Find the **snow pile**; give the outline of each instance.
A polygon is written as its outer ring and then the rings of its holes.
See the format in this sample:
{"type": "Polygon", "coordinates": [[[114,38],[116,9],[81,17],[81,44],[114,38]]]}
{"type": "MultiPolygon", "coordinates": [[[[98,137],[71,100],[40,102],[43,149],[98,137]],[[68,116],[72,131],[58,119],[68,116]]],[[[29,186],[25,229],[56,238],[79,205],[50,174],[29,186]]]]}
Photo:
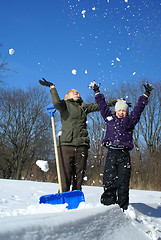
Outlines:
{"type": "Polygon", "coordinates": [[[44,240],[50,240],[55,239],[59,240],[64,239],[70,240],[72,238],[79,240],[105,240],[109,239],[116,240],[149,240],[161,240],[161,192],[148,191],[130,190],[130,204],[128,210],[124,212],[122,212],[118,205],[105,206],[100,204],[100,199],[103,189],[99,187],[83,186],[83,190],[85,197],[85,203],[82,202],[77,209],[67,210],[65,204],[57,205],[39,204],[39,198],[43,195],[58,193],[58,184],[50,183],[26,181],[6,180],[0,179],[0,189],[1,193],[0,198],[0,239],[3,240],[19,239],[23,240],[35,240],[39,239],[44,240]]]}

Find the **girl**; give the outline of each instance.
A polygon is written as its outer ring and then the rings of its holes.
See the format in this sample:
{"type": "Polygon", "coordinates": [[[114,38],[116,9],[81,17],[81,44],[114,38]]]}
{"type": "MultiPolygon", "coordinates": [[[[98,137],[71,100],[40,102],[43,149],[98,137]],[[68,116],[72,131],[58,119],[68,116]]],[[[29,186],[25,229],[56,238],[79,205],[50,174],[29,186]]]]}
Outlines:
{"type": "Polygon", "coordinates": [[[108,152],[105,163],[104,170],[103,182],[104,192],[101,197],[101,203],[105,205],[109,205],[117,203],[123,211],[128,208],[129,200],[129,184],[131,171],[131,167],[130,156],[129,151],[133,149],[133,144],[132,139],[133,131],[135,126],[138,122],[143,111],[145,107],[148,103],[148,98],[150,94],[153,89],[149,83],[144,84],[145,89],[145,93],[141,96],[140,96],[136,105],[130,115],[128,113],[128,105],[126,101],[122,99],[118,100],[115,105],[115,114],[113,114],[107,105],[105,101],[104,95],[99,93],[99,84],[98,86],[94,80],[88,87],[93,89],[95,93],[95,99],[99,107],[101,114],[104,119],[106,123],[106,132],[105,137],[102,142],[103,146],[108,147],[108,152]]]}

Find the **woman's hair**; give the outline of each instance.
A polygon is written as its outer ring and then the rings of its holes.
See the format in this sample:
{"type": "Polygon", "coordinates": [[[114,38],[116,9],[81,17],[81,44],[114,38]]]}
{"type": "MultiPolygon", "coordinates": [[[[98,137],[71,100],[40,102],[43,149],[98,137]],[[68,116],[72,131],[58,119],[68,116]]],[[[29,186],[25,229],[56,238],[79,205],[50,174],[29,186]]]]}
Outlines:
{"type": "MultiPolygon", "coordinates": [[[[73,91],[78,91],[75,89],[70,89],[66,95],[65,96],[65,100],[67,100],[69,96],[69,93],[73,91]]],[[[79,93],[79,95],[80,95],[80,94],[79,93]]],[[[81,99],[81,96],[80,97],[81,99]]]]}

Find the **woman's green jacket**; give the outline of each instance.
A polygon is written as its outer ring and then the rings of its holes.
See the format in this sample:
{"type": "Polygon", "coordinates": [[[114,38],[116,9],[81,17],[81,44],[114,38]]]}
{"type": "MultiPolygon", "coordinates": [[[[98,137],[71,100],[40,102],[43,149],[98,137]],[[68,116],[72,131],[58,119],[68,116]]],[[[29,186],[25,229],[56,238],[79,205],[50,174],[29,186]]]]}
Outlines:
{"type": "MultiPolygon", "coordinates": [[[[55,87],[50,89],[52,101],[54,106],[60,113],[60,117],[62,126],[61,133],[59,140],[59,145],[81,146],[83,145],[90,146],[89,144],[90,142],[87,129],[87,114],[94,112],[99,111],[99,107],[98,107],[97,103],[92,103],[88,104],[84,103],[82,99],[81,98],[76,100],[72,99],[64,100],[60,100],[60,98],[55,87]]],[[[116,102],[116,100],[112,100],[108,102],[108,106],[113,106],[116,102]]]]}

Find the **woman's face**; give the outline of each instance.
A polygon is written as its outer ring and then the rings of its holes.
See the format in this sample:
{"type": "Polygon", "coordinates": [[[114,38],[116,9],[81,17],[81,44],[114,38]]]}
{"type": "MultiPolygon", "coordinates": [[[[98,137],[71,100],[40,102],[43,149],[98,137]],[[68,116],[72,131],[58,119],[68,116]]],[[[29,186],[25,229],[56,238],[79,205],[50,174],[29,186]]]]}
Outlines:
{"type": "Polygon", "coordinates": [[[126,116],[127,116],[127,112],[124,110],[118,110],[120,111],[116,111],[116,115],[118,118],[122,118],[126,116]]]}
{"type": "Polygon", "coordinates": [[[80,95],[77,90],[74,90],[70,91],[68,95],[68,99],[73,98],[73,99],[77,99],[80,98],[80,95]]]}

